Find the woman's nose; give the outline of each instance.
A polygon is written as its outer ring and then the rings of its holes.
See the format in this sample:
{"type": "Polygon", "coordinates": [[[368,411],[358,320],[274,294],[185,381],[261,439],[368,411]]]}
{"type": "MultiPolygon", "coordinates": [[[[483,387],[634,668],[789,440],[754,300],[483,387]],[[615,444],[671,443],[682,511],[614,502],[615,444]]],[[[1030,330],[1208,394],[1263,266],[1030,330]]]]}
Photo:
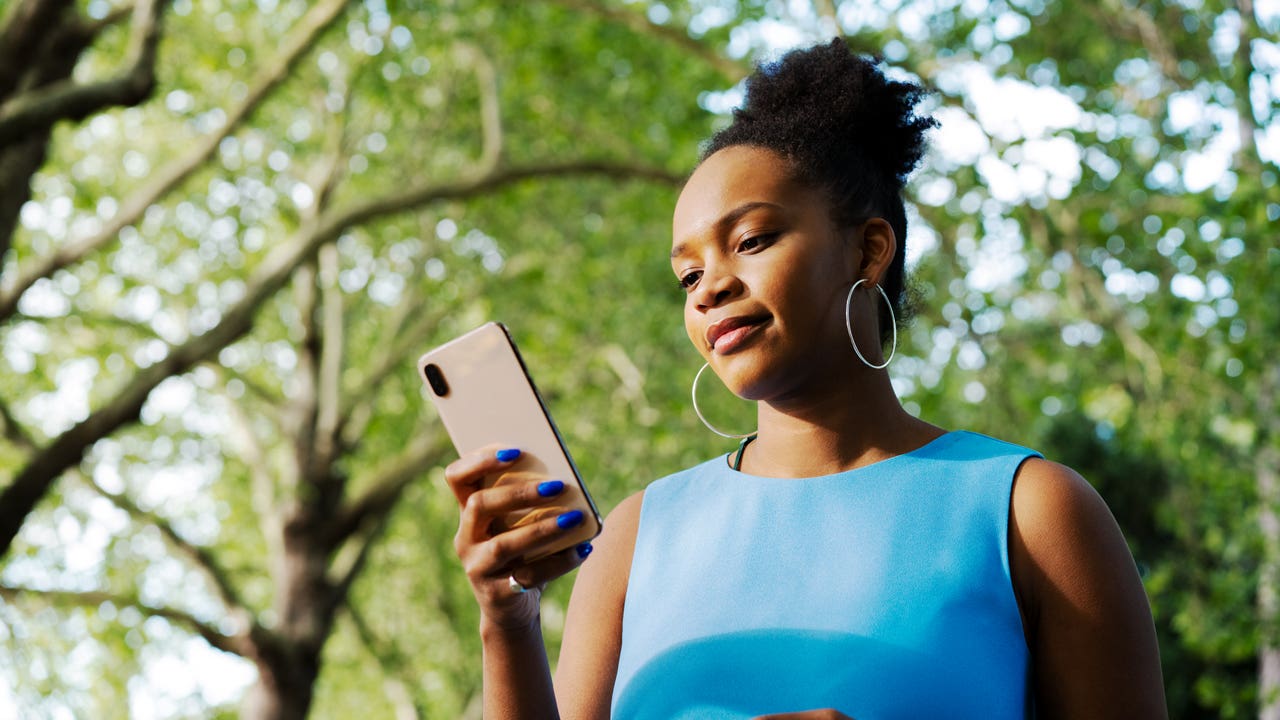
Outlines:
{"type": "Polygon", "coordinates": [[[740,292],[742,287],[741,282],[734,273],[722,271],[714,271],[710,268],[705,270],[696,290],[694,299],[697,308],[704,311],[720,306],[740,292]]]}

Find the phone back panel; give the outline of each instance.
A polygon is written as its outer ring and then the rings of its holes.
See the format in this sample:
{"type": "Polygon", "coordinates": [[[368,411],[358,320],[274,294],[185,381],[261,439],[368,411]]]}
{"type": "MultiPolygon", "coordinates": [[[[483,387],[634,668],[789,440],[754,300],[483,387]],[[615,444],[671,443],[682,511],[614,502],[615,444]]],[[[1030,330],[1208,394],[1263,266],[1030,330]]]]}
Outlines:
{"type": "Polygon", "coordinates": [[[418,371],[459,455],[493,444],[522,450],[521,457],[499,478],[494,478],[491,485],[534,477],[563,480],[567,488],[554,502],[527,513],[514,514],[505,521],[511,528],[574,509],[583,511],[584,522],[541,556],[594,538],[601,529],[600,517],[505,327],[492,321],[423,355],[418,362],[418,371]],[[438,367],[448,387],[443,397],[433,390],[425,372],[428,364],[438,367]]]}

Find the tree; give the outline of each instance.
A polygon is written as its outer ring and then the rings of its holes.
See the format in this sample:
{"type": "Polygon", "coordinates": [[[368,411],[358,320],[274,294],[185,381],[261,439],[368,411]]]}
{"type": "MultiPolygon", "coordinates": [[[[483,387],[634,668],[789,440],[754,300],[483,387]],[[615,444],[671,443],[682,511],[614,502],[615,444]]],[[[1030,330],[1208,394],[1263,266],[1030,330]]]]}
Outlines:
{"type": "MultiPolygon", "coordinates": [[[[107,76],[154,48],[156,94],[136,107],[88,111],[46,132],[39,159],[5,188],[20,188],[0,288],[0,468],[0,638],[8,652],[0,671],[22,705],[106,717],[141,701],[167,716],[230,712],[246,686],[251,717],[474,714],[478,656],[474,609],[448,549],[457,513],[437,474],[452,452],[424,406],[412,362],[422,350],[493,317],[509,323],[602,509],[661,475],[721,450],[687,411],[687,385],[699,365],[676,320],[681,299],[663,257],[670,205],[700,141],[730,107],[752,58],[836,32],[932,85],[944,131],[913,187],[912,256],[921,310],[891,369],[909,406],[941,425],[979,429],[1039,448],[1084,470],[1113,505],[1139,558],[1158,623],[1174,715],[1245,716],[1267,702],[1275,653],[1276,475],[1274,308],[1268,294],[1277,253],[1263,229],[1280,217],[1273,150],[1276,19],[1245,5],[1003,3],[902,5],[600,2],[174,2],[160,35],[161,4],[128,8],[89,3],[85,22],[63,2],[53,37],[96,29],[61,77],[107,76]],[[218,666],[251,670],[219,695],[200,683],[158,681],[210,646],[242,660],[218,666]],[[1225,172],[1194,170],[1224,156],[1225,172]]],[[[553,656],[567,582],[544,601],[553,656]]],[[[22,18],[56,4],[20,1],[7,12],[4,39],[22,18]]],[[[719,418],[744,408],[729,400],[710,409],[719,418]]],[[[0,138],[14,107],[0,105],[0,138]]]]}
{"type": "MultiPolygon", "coordinates": [[[[75,470],[86,450],[110,437],[127,437],[135,421],[159,426],[157,440],[172,450],[173,438],[201,436],[189,427],[200,413],[194,404],[171,423],[147,418],[147,401],[158,388],[201,388],[202,403],[217,404],[218,386],[226,387],[244,420],[239,434],[244,460],[227,466],[247,475],[269,563],[257,569],[277,586],[270,592],[252,591],[254,574],[227,562],[228,552],[191,540],[177,519],[137,501],[128,482],[114,489],[98,481],[102,455],[89,459],[96,471],[87,486],[160,535],[202,575],[219,606],[212,616],[148,600],[140,590],[72,590],[17,583],[3,590],[10,599],[33,596],[61,604],[128,607],[186,626],[214,647],[254,661],[260,678],[246,706],[253,717],[299,717],[307,714],[325,643],[374,542],[410,481],[445,461],[439,429],[415,431],[417,411],[401,402],[396,413],[372,406],[392,385],[408,393],[405,379],[386,381],[432,338],[457,328],[449,313],[473,313],[475,289],[424,314],[419,303],[438,289],[427,254],[441,250],[435,237],[453,238],[410,212],[436,204],[504,193],[529,181],[594,176],[618,182],[636,179],[670,185],[678,178],[660,167],[628,158],[505,151],[496,71],[483,50],[459,36],[412,46],[412,37],[430,38],[423,27],[386,25],[387,12],[374,10],[356,19],[365,43],[351,51],[337,37],[312,73],[298,67],[345,9],[343,2],[315,5],[299,18],[250,85],[216,77],[238,99],[202,132],[182,115],[201,79],[200,57],[173,81],[162,108],[180,116],[172,135],[194,134],[134,195],[117,204],[108,228],[92,227],[87,238],[21,264],[4,303],[16,331],[59,332],[58,320],[95,321],[94,350],[108,368],[129,348],[140,366],[70,427],[35,432],[31,407],[6,413],[6,429],[22,460],[0,504],[14,529],[58,477],[75,470]],[[90,259],[120,235],[113,265],[152,255],[141,270],[116,269],[144,297],[164,288],[166,302],[143,317],[97,317],[95,300],[58,309],[26,306],[57,278],[99,277],[90,259]],[[227,156],[238,141],[263,142],[250,120],[271,112],[277,91],[314,106],[311,114],[276,105],[292,121],[323,129],[311,143],[301,131],[280,150],[244,175],[227,156]],[[392,118],[441,134],[446,152],[434,157],[413,153],[408,135],[397,138],[418,165],[383,164],[384,176],[367,181],[359,177],[388,145],[383,126],[392,118]],[[423,93],[449,114],[425,123],[412,117],[419,107],[387,94],[401,67],[429,69],[424,52],[435,56],[441,83],[427,83],[423,93]],[[128,247],[140,234],[130,226],[171,202],[177,216],[192,208],[193,197],[211,211],[193,225],[179,219],[152,244],[128,247]],[[381,237],[403,234],[391,264],[369,287],[342,288],[343,274],[360,273],[373,248],[386,250],[381,237]],[[288,239],[261,253],[262,237],[233,237],[250,216],[288,239]],[[272,373],[236,361],[296,341],[272,373]],[[294,207],[269,207],[262,169],[281,170],[275,181],[294,207]],[[166,276],[161,267],[200,266],[194,277],[166,276]],[[252,333],[263,324],[282,339],[261,344],[252,333]],[[363,56],[396,56],[376,72],[363,56]],[[220,193],[242,193],[240,200],[218,208],[220,193]],[[364,103],[378,111],[361,119],[351,108],[364,103]],[[476,159],[457,152],[478,138],[476,159]],[[300,165],[298,175],[272,167],[278,163],[300,165]],[[208,184],[207,192],[185,186],[193,177],[208,184]],[[273,309],[286,316],[274,324],[262,318],[273,309]],[[111,331],[123,324],[127,337],[112,342],[111,331]],[[373,333],[360,324],[384,316],[373,333]],[[375,442],[363,437],[372,425],[380,430],[375,442]],[[200,296],[215,281],[212,302],[200,296]],[[272,446],[258,441],[264,425],[272,446]],[[240,400],[247,386],[259,397],[240,400]],[[299,89],[281,91],[290,79],[299,89]]],[[[485,264],[498,255],[475,230],[466,236],[460,264],[477,253],[485,264]]],[[[204,453],[198,444],[178,447],[189,462],[204,453]]],[[[124,151],[124,168],[146,145],[134,144],[124,151]]],[[[244,48],[213,47],[245,62],[244,48]]],[[[54,356],[49,364],[63,369],[78,361],[54,356]]],[[[178,4],[175,14],[190,18],[192,7],[178,4]]]]}
{"type": "Polygon", "coordinates": [[[29,198],[29,179],[43,165],[53,125],[62,120],[78,121],[107,107],[136,105],[149,97],[155,83],[156,48],[160,35],[160,16],[168,3],[164,0],[140,0],[131,8],[120,8],[95,21],[81,17],[66,0],[22,0],[10,6],[0,29],[0,188],[4,189],[0,204],[0,259],[6,255],[16,224],[19,209],[29,198]],[[124,67],[117,76],[91,83],[78,82],[70,76],[81,55],[106,32],[127,16],[131,17],[131,29],[124,67]]]}

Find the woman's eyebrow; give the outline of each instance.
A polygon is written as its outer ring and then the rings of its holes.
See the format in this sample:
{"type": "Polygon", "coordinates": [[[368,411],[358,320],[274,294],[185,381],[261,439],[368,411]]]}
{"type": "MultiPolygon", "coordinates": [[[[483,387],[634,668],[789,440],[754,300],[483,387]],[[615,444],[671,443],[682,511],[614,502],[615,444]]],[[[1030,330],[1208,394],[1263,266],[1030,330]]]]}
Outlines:
{"type": "MultiPolygon", "coordinates": [[[[760,208],[782,209],[780,205],[764,201],[752,201],[741,205],[729,211],[719,218],[715,224],[718,230],[723,231],[734,224],[745,215],[760,208]]],[[[687,247],[687,243],[679,243],[673,247],[670,258],[674,259],[685,253],[687,247]]]]}

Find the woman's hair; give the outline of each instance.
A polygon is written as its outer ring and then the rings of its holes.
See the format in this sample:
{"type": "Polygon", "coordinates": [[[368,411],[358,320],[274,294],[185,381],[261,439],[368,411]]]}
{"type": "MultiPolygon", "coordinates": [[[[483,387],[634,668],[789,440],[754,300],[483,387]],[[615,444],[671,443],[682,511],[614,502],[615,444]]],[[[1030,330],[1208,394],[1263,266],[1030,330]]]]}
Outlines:
{"type": "MultiPolygon", "coordinates": [[[[915,107],[926,93],[919,85],[887,79],[879,67],[880,59],[855,55],[839,37],[826,44],[789,52],[776,62],[760,65],[747,80],[745,105],[734,111],[732,124],[715,134],[703,150],[702,161],[722,148],[739,145],[766,148],[779,154],[791,165],[796,179],[825,192],[831,204],[833,221],[846,228],[872,217],[883,217],[895,232],[897,247],[893,261],[881,283],[901,323],[906,319],[904,270],[906,219],[901,193],[907,177],[920,160],[925,148],[925,133],[938,124],[932,118],[915,115],[915,107]]],[[[892,332],[887,307],[880,312],[882,340],[892,332]]]]}

